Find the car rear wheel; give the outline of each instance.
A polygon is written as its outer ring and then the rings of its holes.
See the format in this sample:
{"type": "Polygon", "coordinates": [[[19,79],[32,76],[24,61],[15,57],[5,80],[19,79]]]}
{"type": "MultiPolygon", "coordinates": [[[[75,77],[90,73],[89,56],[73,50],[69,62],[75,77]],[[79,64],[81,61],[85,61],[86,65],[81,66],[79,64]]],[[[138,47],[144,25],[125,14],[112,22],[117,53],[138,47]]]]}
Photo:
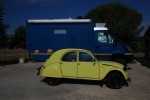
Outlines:
{"type": "Polygon", "coordinates": [[[119,89],[123,86],[125,82],[123,76],[121,74],[117,73],[112,73],[108,75],[106,82],[107,87],[114,89],[119,89]]]}
{"type": "Polygon", "coordinates": [[[49,78],[48,76],[47,80],[47,84],[53,86],[59,85],[60,83],[60,79],[58,78],[49,78]]]}

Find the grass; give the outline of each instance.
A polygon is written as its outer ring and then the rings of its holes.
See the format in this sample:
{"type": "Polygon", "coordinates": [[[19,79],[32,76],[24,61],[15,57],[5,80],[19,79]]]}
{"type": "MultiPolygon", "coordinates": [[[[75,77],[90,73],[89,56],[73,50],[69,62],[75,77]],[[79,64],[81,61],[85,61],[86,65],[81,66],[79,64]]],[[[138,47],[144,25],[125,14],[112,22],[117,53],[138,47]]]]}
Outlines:
{"type": "Polygon", "coordinates": [[[0,49],[0,64],[4,64],[3,63],[7,64],[17,62],[19,62],[19,58],[23,57],[23,58],[27,60],[28,58],[29,60],[29,54],[27,50],[21,49],[5,49],[7,50],[3,49],[0,49]]]}

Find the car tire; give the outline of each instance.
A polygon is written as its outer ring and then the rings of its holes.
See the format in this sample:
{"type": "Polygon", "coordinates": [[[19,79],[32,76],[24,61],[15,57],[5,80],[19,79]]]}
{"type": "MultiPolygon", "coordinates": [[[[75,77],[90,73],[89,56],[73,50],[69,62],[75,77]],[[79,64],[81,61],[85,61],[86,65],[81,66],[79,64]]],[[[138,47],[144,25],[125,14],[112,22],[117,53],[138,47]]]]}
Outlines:
{"type": "Polygon", "coordinates": [[[60,79],[58,78],[47,78],[47,84],[51,86],[55,86],[60,84],[60,79]]]}
{"type": "Polygon", "coordinates": [[[117,73],[110,73],[107,78],[106,83],[107,87],[114,89],[119,89],[123,86],[125,82],[124,78],[121,74],[117,73]]]}

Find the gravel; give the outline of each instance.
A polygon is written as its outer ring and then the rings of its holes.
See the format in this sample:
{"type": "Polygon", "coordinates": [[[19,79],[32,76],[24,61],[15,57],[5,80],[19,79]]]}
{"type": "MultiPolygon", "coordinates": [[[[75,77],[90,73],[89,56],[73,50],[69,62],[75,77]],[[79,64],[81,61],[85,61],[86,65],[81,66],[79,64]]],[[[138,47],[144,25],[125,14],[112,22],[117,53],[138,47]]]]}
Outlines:
{"type": "Polygon", "coordinates": [[[129,72],[131,78],[131,82],[130,82],[128,87],[125,86],[120,89],[111,89],[105,86],[105,84],[102,88],[98,83],[99,82],[88,81],[66,80],[61,84],[57,86],[50,86],[43,82],[39,82],[44,78],[40,76],[36,76],[37,70],[35,70],[43,64],[44,63],[37,63],[27,62],[29,63],[20,64],[16,64],[10,65],[0,66],[0,100],[150,100],[150,70],[148,67],[144,66],[137,62],[137,63],[127,65],[132,69],[129,72]]]}

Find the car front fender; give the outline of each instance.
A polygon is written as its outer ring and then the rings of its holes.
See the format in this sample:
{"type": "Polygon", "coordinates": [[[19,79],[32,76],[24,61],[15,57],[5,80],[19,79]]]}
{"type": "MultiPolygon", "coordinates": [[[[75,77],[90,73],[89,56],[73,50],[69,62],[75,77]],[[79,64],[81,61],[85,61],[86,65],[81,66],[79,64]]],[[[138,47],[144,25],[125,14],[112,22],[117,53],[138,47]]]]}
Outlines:
{"type": "Polygon", "coordinates": [[[126,81],[129,77],[128,76],[128,72],[123,70],[123,69],[113,66],[103,66],[103,68],[101,68],[100,73],[101,73],[100,78],[100,80],[103,80],[106,76],[107,78],[107,75],[111,72],[115,72],[113,73],[118,72],[121,74],[122,74],[122,75],[126,81]]]}

